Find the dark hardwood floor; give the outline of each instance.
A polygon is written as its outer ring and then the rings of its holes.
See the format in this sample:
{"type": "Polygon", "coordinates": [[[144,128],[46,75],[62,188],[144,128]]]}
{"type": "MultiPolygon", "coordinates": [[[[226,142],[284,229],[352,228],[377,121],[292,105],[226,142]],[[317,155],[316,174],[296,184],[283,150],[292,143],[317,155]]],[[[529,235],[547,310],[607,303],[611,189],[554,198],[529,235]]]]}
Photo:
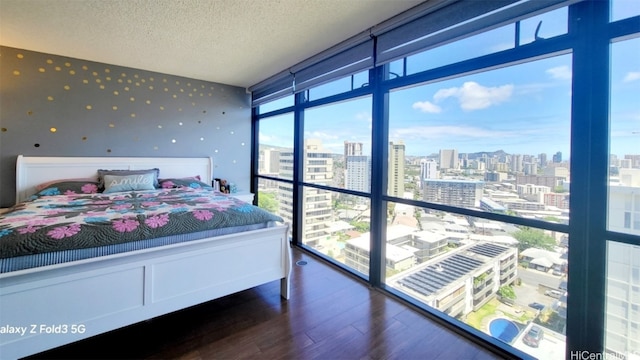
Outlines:
{"type": "Polygon", "coordinates": [[[57,358],[206,359],[497,359],[497,355],[438,324],[410,308],[357,280],[303,252],[293,249],[294,261],[307,260],[306,266],[293,266],[291,300],[282,300],[279,295],[279,282],[274,282],[174,313],[36,355],[32,358],[57,358]]]}

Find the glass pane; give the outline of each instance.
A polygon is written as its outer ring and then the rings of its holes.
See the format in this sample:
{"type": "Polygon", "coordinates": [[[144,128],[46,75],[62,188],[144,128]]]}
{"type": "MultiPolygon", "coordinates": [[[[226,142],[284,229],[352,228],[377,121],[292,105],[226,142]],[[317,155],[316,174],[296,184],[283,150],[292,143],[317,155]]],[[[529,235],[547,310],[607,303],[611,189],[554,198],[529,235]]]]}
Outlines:
{"type": "Polygon", "coordinates": [[[367,276],[369,265],[368,261],[370,234],[370,202],[368,198],[348,195],[326,190],[304,187],[304,199],[302,200],[304,232],[302,242],[329,257],[350,267],[367,276]]]}
{"type": "Polygon", "coordinates": [[[261,119],[259,121],[259,156],[258,173],[261,175],[284,178],[285,179],[293,179],[293,139],[294,127],[293,120],[294,118],[292,113],[261,119]]]}
{"type": "Polygon", "coordinates": [[[258,111],[259,114],[264,114],[273,111],[285,108],[286,107],[293,106],[295,98],[294,95],[291,95],[286,97],[263,104],[259,106],[258,111]]]}
{"type": "Polygon", "coordinates": [[[428,306],[438,310],[539,359],[564,359],[565,351],[567,240],[566,234],[530,228],[522,228],[506,223],[486,220],[390,202],[388,208],[390,221],[386,233],[386,284],[428,306]]]}
{"type": "Polygon", "coordinates": [[[309,98],[310,101],[350,91],[368,85],[368,70],[349,76],[321,85],[312,88],[308,90],[309,98]]]}
{"type": "Polygon", "coordinates": [[[371,97],[365,97],[357,99],[309,109],[305,111],[304,117],[305,121],[304,176],[305,182],[365,192],[370,192],[371,176],[371,97]]]}
{"type": "Polygon", "coordinates": [[[567,23],[568,16],[567,13],[568,7],[564,7],[546,13],[523,20],[520,23],[520,45],[527,44],[539,39],[548,39],[560,35],[566,34],[568,30],[567,23]]]}
{"type": "Polygon", "coordinates": [[[611,7],[611,17],[612,21],[614,21],[640,15],[640,2],[636,0],[612,0],[611,7]]]}
{"type": "Polygon", "coordinates": [[[606,352],[615,355],[619,358],[634,358],[633,355],[640,354],[640,246],[607,241],[607,265],[605,345],[606,352]]]}
{"type": "Polygon", "coordinates": [[[493,53],[512,48],[515,46],[515,26],[512,24],[444,45],[407,57],[407,75],[412,74],[472,58],[493,53]]]}
{"type": "Polygon", "coordinates": [[[640,38],[613,43],[611,49],[610,146],[610,174],[608,206],[608,228],[613,231],[640,235],[640,148],[637,143],[640,139],[640,104],[637,99],[640,92],[640,38]]]}
{"type": "Polygon", "coordinates": [[[390,94],[389,136],[388,195],[422,200],[451,206],[503,213],[567,224],[569,216],[569,172],[571,81],[571,55],[562,55],[453,79],[395,91],[390,94]]]}
{"type": "Polygon", "coordinates": [[[266,210],[283,218],[284,222],[290,224],[289,232],[289,236],[291,236],[291,225],[293,222],[293,198],[292,185],[284,182],[267,179],[258,179],[258,206],[266,210]]]}

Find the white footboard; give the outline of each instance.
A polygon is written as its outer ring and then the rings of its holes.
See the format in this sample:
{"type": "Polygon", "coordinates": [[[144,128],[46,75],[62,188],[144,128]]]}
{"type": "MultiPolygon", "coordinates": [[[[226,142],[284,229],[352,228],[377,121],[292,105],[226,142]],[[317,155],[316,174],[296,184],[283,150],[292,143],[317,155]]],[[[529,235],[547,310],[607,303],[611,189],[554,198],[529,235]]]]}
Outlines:
{"type": "Polygon", "coordinates": [[[276,280],[281,280],[281,296],[288,299],[291,258],[286,225],[207,239],[73,263],[0,274],[0,359],[10,359],[26,356],[214,299],[276,280]]]}

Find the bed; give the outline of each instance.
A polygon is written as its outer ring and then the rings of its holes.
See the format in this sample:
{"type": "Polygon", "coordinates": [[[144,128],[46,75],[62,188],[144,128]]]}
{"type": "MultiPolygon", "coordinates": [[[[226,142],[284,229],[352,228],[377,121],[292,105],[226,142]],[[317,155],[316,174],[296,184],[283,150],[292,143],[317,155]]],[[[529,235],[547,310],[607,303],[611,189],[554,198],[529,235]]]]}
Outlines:
{"type": "MultiPolygon", "coordinates": [[[[281,297],[288,299],[291,256],[286,225],[254,206],[208,188],[205,184],[211,184],[212,163],[210,158],[18,157],[16,164],[16,207],[0,218],[0,282],[0,359],[20,358],[270,282],[280,280],[281,297]],[[154,168],[159,169],[158,177],[164,180],[153,185],[154,189],[128,189],[124,177],[104,175],[94,188],[90,180],[78,191],[64,190],[57,184],[36,188],[40,184],[60,179],[79,181],[95,178],[98,169],[127,169],[127,174],[154,168]],[[177,217],[189,218],[189,225],[175,226],[183,234],[162,233],[177,217]],[[242,218],[246,212],[262,223],[227,223],[242,218]],[[28,241],[13,235],[17,232],[32,233],[33,239],[28,241]],[[34,208],[48,209],[41,220],[37,220],[34,208]],[[88,221],[80,225],[70,222],[76,217],[88,221]],[[106,230],[96,227],[98,223],[112,224],[106,230]],[[89,234],[84,240],[72,241],[85,232],[89,234]],[[202,223],[216,223],[215,228],[208,228],[202,223]],[[124,191],[116,187],[124,184],[124,191]]],[[[138,175],[139,183],[148,183],[138,175]]]]}

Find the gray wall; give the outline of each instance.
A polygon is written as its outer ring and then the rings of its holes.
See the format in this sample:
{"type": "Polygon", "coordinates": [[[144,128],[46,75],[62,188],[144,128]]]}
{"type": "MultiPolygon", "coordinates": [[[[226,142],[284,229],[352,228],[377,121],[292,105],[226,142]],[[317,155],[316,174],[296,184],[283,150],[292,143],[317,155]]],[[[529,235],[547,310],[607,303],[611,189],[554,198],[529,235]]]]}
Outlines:
{"type": "Polygon", "coordinates": [[[251,146],[250,97],[243,88],[118,66],[0,46],[0,207],[12,206],[15,200],[15,163],[17,155],[46,156],[151,156],[174,157],[211,156],[214,162],[214,176],[234,181],[240,190],[249,191],[251,146]]]}

